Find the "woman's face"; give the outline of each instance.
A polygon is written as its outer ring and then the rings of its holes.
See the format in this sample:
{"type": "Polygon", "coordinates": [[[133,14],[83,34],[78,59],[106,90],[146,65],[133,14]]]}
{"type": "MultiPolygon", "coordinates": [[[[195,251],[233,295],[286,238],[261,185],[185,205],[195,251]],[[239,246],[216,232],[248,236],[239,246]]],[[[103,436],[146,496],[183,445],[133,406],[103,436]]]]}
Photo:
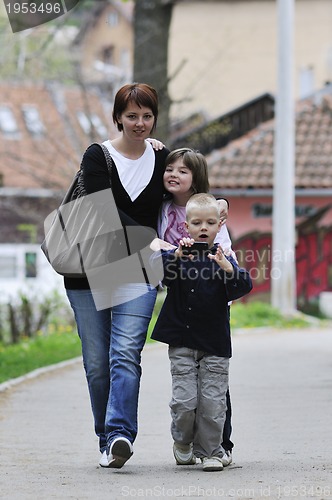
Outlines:
{"type": "Polygon", "coordinates": [[[155,119],[153,114],[150,108],[144,107],[140,107],[134,102],[130,102],[125,110],[118,118],[118,122],[122,124],[123,128],[123,134],[131,140],[139,141],[143,141],[149,137],[154,124],[155,119]]]}
{"type": "Polygon", "coordinates": [[[190,169],[184,165],[182,158],[179,158],[172,163],[166,166],[165,172],[163,177],[164,185],[165,189],[169,192],[173,194],[192,194],[192,184],[193,178],[192,173],[190,169]]]}

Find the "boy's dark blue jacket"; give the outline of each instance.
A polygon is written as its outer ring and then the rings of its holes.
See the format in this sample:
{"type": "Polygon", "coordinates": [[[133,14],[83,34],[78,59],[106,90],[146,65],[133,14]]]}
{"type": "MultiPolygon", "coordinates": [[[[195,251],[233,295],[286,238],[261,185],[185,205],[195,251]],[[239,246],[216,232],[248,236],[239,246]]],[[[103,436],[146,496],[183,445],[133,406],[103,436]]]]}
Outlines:
{"type": "MultiPolygon", "coordinates": [[[[162,252],[164,268],[164,277],[163,282],[168,288],[167,295],[153,331],[151,338],[168,344],[172,346],[183,346],[203,351],[217,356],[228,357],[232,356],[231,345],[228,302],[239,298],[250,292],[252,288],[252,282],[247,271],[239,267],[232,257],[227,257],[235,269],[232,275],[225,273],[214,260],[210,260],[207,256],[196,258],[192,262],[188,257],[176,258],[173,250],[166,252],[162,252]]],[[[215,245],[211,250],[212,254],[219,245],[215,245]]]]}

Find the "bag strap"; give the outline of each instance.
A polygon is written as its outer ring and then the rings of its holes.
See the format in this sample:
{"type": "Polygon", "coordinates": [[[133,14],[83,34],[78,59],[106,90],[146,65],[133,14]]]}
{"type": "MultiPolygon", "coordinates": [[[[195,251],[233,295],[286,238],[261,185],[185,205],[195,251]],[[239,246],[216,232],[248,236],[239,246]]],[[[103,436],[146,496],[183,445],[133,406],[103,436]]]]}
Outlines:
{"type": "Polygon", "coordinates": [[[114,165],[114,161],[108,149],[103,143],[99,144],[102,149],[103,150],[107,165],[109,176],[110,187],[112,187],[112,179],[111,181],[112,170],[114,165]]]}
{"type": "MultiPolygon", "coordinates": [[[[70,191],[70,198],[68,201],[68,192],[66,198],[66,202],[86,195],[87,194],[84,185],[83,178],[83,174],[82,163],[79,170],[76,174],[73,182],[74,184],[74,190],[70,191]]],[[[109,176],[109,182],[112,189],[112,179],[111,181],[112,170],[114,163],[113,159],[109,152],[109,151],[105,145],[100,143],[93,143],[101,147],[105,157],[109,176]]]]}

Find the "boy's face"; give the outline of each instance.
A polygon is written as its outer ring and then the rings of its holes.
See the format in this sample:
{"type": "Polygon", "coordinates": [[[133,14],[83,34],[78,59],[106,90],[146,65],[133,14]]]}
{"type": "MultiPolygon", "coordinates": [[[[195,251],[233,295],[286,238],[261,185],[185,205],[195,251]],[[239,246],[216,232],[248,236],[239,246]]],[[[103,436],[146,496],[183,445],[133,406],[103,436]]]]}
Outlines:
{"type": "Polygon", "coordinates": [[[202,242],[207,242],[210,248],[212,246],[215,238],[221,226],[221,223],[218,211],[213,207],[207,207],[203,208],[193,207],[187,214],[186,227],[190,235],[195,241],[202,242]]]}

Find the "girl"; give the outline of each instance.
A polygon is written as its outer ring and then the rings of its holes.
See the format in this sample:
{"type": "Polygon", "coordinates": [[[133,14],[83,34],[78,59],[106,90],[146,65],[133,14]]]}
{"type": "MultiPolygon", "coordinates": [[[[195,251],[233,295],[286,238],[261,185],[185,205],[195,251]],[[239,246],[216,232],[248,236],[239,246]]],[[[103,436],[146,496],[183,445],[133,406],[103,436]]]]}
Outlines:
{"type": "MultiPolygon", "coordinates": [[[[185,228],[185,205],[192,195],[198,193],[206,193],[209,191],[208,170],[205,157],[200,153],[188,148],[180,148],[169,153],[166,159],[166,167],[163,179],[165,188],[170,195],[164,201],[161,207],[158,223],[158,232],[159,238],[177,247],[181,238],[189,236],[185,228]]],[[[228,202],[224,199],[218,200],[220,210],[220,214],[223,224],[214,242],[219,243],[226,253],[231,251],[231,241],[225,224],[228,212],[228,202]]]]}

